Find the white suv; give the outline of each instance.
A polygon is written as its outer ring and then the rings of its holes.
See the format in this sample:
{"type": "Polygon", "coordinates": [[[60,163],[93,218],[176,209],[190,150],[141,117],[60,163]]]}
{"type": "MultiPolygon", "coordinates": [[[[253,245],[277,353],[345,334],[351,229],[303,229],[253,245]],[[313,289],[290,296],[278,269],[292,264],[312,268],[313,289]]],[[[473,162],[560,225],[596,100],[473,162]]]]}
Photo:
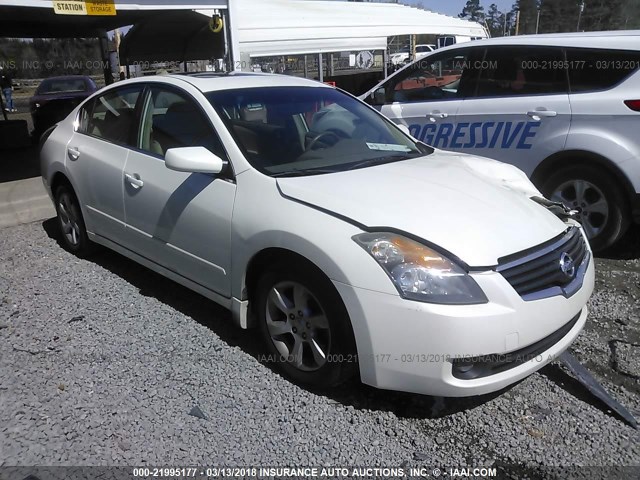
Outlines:
{"type": "Polygon", "coordinates": [[[361,97],[395,122],[406,125],[414,137],[434,147],[485,156],[515,165],[524,171],[545,195],[576,210],[595,250],[600,250],[614,243],[625,231],[631,221],[640,217],[640,30],[508,37],[468,43],[440,49],[405,67],[361,97]]]}

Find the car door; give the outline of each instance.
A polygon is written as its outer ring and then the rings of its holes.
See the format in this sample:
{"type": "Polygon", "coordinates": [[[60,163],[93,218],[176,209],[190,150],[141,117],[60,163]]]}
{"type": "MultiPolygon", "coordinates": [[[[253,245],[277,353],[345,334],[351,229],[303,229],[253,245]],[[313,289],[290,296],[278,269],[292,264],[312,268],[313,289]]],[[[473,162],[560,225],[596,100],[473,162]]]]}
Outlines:
{"type": "Polygon", "coordinates": [[[451,50],[426,56],[392,77],[371,95],[369,103],[380,108],[381,112],[396,123],[406,125],[413,137],[437,148],[449,148],[450,138],[454,131],[457,112],[464,94],[464,87],[468,82],[467,77],[473,76],[474,70],[470,67],[477,50],[466,48],[451,50]]]}
{"type": "Polygon", "coordinates": [[[66,166],[79,199],[84,208],[85,220],[88,231],[105,237],[119,243],[124,231],[124,212],[122,175],[132,139],[131,133],[134,123],[135,108],[143,87],[139,85],[132,85],[109,90],[92,100],[79,111],[76,128],[67,146],[67,159],[66,166]]]}
{"type": "Polygon", "coordinates": [[[219,175],[171,171],[165,166],[164,157],[168,149],[189,146],[203,146],[228,162],[226,154],[220,140],[207,117],[191,95],[179,89],[161,86],[150,86],[146,92],[141,113],[136,148],[130,152],[120,181],[124,184],[124,199],[126,227],[126,240],[128,248],[178,274],[224,296],[230,296],[230,252],[231,222],[236,186],[230,169],[219,175]]]}
{"type": "Polygon", "coordinates": [[[492,46],[487,49],[475,87],[475,91],[465,98],[458,111],[457,139],[450,145],[453,150],[479,155],[514,164],[530,175],[540,162],[552,154],[564,149],[570,125],[571,116],[564,56],[562,48],[529,46],[492,46]]]}

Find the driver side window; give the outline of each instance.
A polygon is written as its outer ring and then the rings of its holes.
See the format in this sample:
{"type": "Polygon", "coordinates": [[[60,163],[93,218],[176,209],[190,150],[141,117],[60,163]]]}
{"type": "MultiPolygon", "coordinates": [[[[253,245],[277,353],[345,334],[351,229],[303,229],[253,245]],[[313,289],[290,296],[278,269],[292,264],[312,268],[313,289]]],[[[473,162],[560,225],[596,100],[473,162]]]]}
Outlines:
{"type": "Polygon", "coordinates": [[[461,97],[460,85],[464,74],[470,70],[470,61],[469,50],[458,50],[439,55],[428,56],[416,62],[393,78],[387,85],[385,89],[385,98],[387,104],[396,102],[407,103],[456,99],[461,97]]]}

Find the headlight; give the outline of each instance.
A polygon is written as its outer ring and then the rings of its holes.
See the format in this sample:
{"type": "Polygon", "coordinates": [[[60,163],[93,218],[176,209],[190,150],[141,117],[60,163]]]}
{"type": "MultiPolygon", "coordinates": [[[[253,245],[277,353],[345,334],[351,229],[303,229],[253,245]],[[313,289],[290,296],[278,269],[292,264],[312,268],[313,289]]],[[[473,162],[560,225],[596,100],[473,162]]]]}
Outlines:
{"type": "Polygon", "coordinates": [[[353,237],[354,241],[364,248],[380,265],[390,277],[401,295],[405,298],[429,303],[462,305],[487,303],[487,299],[483,292],[474,280],[459,266],[433,249],[400,235],[389,233],[364,233],[353,237]]]}

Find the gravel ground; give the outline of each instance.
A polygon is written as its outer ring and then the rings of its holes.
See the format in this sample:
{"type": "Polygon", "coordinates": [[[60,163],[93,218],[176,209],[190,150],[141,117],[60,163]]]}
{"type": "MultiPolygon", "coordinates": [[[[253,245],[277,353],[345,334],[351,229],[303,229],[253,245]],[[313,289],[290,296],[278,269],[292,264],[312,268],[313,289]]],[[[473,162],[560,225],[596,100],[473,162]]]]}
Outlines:
{"type": "MultiPolygon", "coordinates": [[[[329,394],[313,393],[285,380],[260,361],[261,348],[257,334],[233,327],[228,313],[207,300],[114,253],[104,250],[90,260],[81,260],[64,251],[56,242],[54,221],[0,229],[0,465],[224,465],[447,466],[520,464],[524,472],[536,472],[536,466],[595,465],[640,465],[640,435],[591,397],[559,364],[552,364],[511,388],[493,395],[466,399],[441,399],[372,389],[355,382],[329,394]]],[[[640,419],[640,262],[636,253],[633,260],[598,259],[597,289],[592,301],[590,322],[571,350],[619,402],[640,419]]]]}

